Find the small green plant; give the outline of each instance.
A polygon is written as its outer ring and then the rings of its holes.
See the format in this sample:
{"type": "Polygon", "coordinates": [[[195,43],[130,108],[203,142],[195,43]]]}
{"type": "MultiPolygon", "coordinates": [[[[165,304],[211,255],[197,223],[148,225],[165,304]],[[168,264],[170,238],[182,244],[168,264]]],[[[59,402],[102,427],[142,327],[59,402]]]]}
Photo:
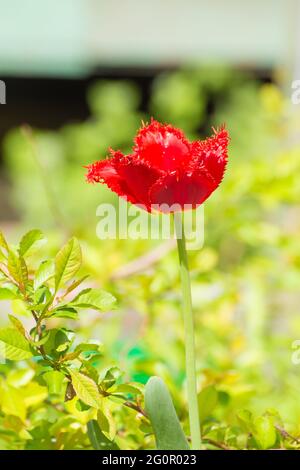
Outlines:
{"type": "MultiPolygon", "coordinates": [[[[11,436],[14,432],[25,439],[25,448],[36,448],[39,436],[44,435],[40,441],[42,448],[68,448],[68,439],[74,440],[71,448],[90,446],[84,436],[85,430],[84,425],[91,419],[98,419],[102,430],[112,437],[115,433],[112,415],[107,400],[111,400],[112,408],[115,402],[120,403],[142,417],[144,413],[140,406],[141,386],[120,383],[121,371],[115,366],[99,370],[98,364],[101,357],[101,346],[95,342],[80,342],[72,329],[60,325],[61,319],[76,320],[80,310],[93,310],[104,312],[115,308],[116,300],[114,296],[102,289],[80,288],[88,276],[73,279],[81,268],[82,256],[78,240],[73,238],[65,244],[53,259],[42,260],[35,268],[30,263],[32,251],[45,241],[43,234],[38,230],[32,230],[22,238],[17,248],[10,246],[0,232],[0,300],[11,301],[14,314],[8,314],[11,326],[0,328],[0,353],[4,367],[12,361],[26,362],[30,367],[21,367],[8,374],[7,380],[0,379],[0,407],[5,417],[4,425],[10,432],[11,436]],[[45,400],[52,410],[52,418],[49,408],[36,429],[34,425],[36,416],[34,416],[32,429],[26,430],[26,424],[30,414],[40,412],[36,405],[45,400]],[[55,424],[55,429],[43,429],[47,420],[53,421],[53,414],[58,420],[55,424]],[[20,319],[20,315],[25,315],[26,324],[33,322],[28,330],[20,319]],[[81,443],[76,445],[76,435],[81,443]],[[80,415],[76,420],[76,410],[80,415]]],[[[107,449],[116,445],[106,437],[107,449]]],[[[5,443],[4,448],[9,448],[10,439],[5,443]]]]}

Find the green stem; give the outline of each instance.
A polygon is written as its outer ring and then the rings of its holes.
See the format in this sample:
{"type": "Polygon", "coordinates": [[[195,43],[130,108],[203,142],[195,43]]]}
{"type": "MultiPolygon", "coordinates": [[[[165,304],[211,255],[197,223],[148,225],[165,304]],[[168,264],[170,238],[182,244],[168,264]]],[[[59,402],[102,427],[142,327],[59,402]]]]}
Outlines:
{"type": "Polygon", "coordinates": [[[190,428],[192,447],[195,450],[200,449],[201,443],[201,437],[197,393],[196,370],[194,324],[192,308],[191,288],[185,238],[184,227],[182,221],[183,214],[179,212],[180,213],[174,213],[174,221],[180,265],[180,269],[182,293],[185,336],[186,373],[187,379],[187,386],[190,428]]]}

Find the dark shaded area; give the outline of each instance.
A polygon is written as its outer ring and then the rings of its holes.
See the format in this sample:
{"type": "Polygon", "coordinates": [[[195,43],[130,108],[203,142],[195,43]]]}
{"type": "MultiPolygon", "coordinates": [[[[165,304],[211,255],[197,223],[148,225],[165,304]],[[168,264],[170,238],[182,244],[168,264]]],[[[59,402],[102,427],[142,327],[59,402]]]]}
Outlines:
{"type": "MultiPolygon", "coordinates": [[[[56,129],[68,122],[80,121],[86,119],[89,115],[89,110],[86,101],[86,91],[90,83],[96,80],[103,79],[117,80],[122,79],[134,80],[140,88],[142,97],[141,106],[142,111],[147,109],[151,88],[151,84],[156,75],[167,69],[111,68],[99,68],[92,76],[81,79],[73,79],[26,77],[0,77],[6,82],[7,104],[0,106],[0,146],[6,132],[13,127],[28,123],[32,126],[43,129],[56,129]]],[[[255,70],[252,74],[262,81],[269,81],[272,73],[267,70],[255,70]]]]}
{"type": "MultiPolygon", "coordinates": [[[[11,129],[26,123],[41,129],[57,129],[67,123],[74,122],[80,122],[86,119],[90,114],[86,100],[86,91],[90,84],[97,80],[105,79],[112,80],[119,80],[126,79],[136,82],[141,92],[141,103],[140,110],[147,111],[153,81],[158,74],[167,71],[175,70],[175,68],[113,68],[103,67],[96,70],[93,75],[81,79],[34,77],[0,77],[6,83],[6,104],[0,106],[0,219],[12,219],[16,216],[9,202],[9,182],[3,173],[2,150],[3,137],[11,129]]],[[[272,74],[270,70],[251,70],[245,67],[244,72],[249,72],[255,78],[263,82],[271,81],[272,74]]],[[[208,115],[214,108],[214,102],[208,98],[208,115]]]]}
{"type": "Polygon", "coordinates": [[[118,80],[119,79],[127,79],[135,81],[138,85],[141,91],[142,96],[141,109],[146,109],[150,93],[151,83],[154,78],[161,70],[129,69],[131,70],[117,69],[101,69],[94,75],[87,78],[81,79],[42,78],[30,77],[10,77],[0,76],[6,82],[6,105],[0,106],[0,145],[6,132],[13,127],[28,123],[32,126],[43,129],[54,129],[58,128],[67,122],[81,121],[87,118],[90,114],[86,101],[86,91],[89,85],[93,82],[100,79],[118,80]]]}

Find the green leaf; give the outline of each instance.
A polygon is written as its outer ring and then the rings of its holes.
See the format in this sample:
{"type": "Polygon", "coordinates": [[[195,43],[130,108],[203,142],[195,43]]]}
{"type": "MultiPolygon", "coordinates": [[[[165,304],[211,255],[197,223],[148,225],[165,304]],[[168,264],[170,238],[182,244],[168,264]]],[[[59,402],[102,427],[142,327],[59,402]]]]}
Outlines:
{"type": "Polygon", "coordinates": [[[89,308],[102,311],[106,311],[111,309],[115,307],[116,301],[115,297],[109,293],[101,289],[94,289],[88,288],[79,293],[72,301],[70,304],[78,308],[89,308]]]}
{"type": "Polygon", "coordinates": [[[9,272],[12,277],[20,286],[20,288],[24,290],[25,287],[28,280],[28,274],[27,267],[25,261],[21,256],[17,256],[13,251],[9,251],[7,266],[9,272]]]}
{"type": "Polygon", "coordinates": [[[182,429],[173,404],[172,399],[167,388],[162,379],[158,377],[151,377],[146,385],[145,392],[145,408],[151,422],[155,436],[157,449],[162,450],[189,450],[189,446],[182,429]]]}
{"type": "Polygon", "coordinates": [[[50,395],[61,395],[63,387],[63,382],[65,378],[64,374],[58,371],[51,371],[47,372],[42,376],[47,385],[48,389],[50,395]]]}
{"type": "Polygon", "coordinates": [[[81,250],[78,240],[76,238],[72,238],[57,254],[55,260],[55,287],[56,291],[59,289],[60,285],[64,284],[74,276],[80,268],[82,259],[81,250]]]}
{"type": "Polygon", "coordinates": [[[66,295],[70,293],[86,280],[89,276],[90,275],[86,275],[81,278],[77,280],[72,282],[72,283],[66,290],[64,295],[66,295]]]}
{"type": "Polygon", "coordinates": [[[43,234],[40,230],[36,229],[34,229],[25,234],[22,238],[20,242],[19,248],[19,252],[20,256],[24,256],[28,251],[31,247],[42,240],[46,240],[43,234]]]}
{"type": "Polygon", "coordinates": [[[69,369],[72,380],[72,384],[78,398],[90,406],[98,409],[101,405],[101,397],[98,388],[96,384],[92,379],[77,371],[69,369]]]}
{"type": "Polygon", "coordinates": [[[116,366],[112,366],[105,369],[101,371],[102,380],[101,381],[101,387],[106,390],[107,390],[113,386],[120,377],[121,373],[120,369],[116,366]]]}
{"type": "Polygon", "coordinates": [[[41,264],[36,272],[34,280],[34,290],[36,290],[47,281],[54,275],[55,267],[54,263],[52,260],[48,260],[41,263],[41,264]]]}
{"type": "Polygon", "coordinates": [[[214,386],[210,385],[206,387],[198,394],[199,415],[200,421],[200,422],[204,421],[207,417],[211,415],[212,412],[216,406],[218,402],[218,394],[214,386]]]}
{"type": "Polygon", "coordinates": [[[60,308],[51,313],[50,317],[63,318],[76,319],[78,318],[78,314],[76,310],[76,309],[69,307],[63,307],[61,308],[60,308]]]}
{"type": "Polygon", "coordinates": [[[29,343],[19,331],[13,328],[1,328],[0,331],[1,353],[8,359],[13,360],[23,360],[28,358],[32,356],[29,343]]]}
{"type": "Polygon", "coordinates": [[[97,370],[89,361],[85,360],[81,360],[84,373],[90,377],[91,379],[97,383],[98,383],[99,379],[99,375],[97,370]]]}
{"type": "Polygon", "coordinates": [[[26,418],[26,407],[24,399],[19,389],[6,384],[3,389],[1,395],[1,406],[3,413],[9,415],[18,416],[24,422],[26,418]]]}
{"type": "Polygon", "coordinates": [[[244,409],[238,411],[237,416],[238,420],[244,431],[249,432],[247,433],[252,433],[252,427],[253,429],[252,423],[253,419],[252,414],[249,410],[244,409]]]}
{"type": "Polygon", "coordinates": [[[9,248],[5,238],[2,232],[0,230],[0,247],[5,249],[8,253],[9,249],[9,248]]]}
{"type": "Polygon", "coordinates": [[[137,388],[129,384],[121,384],[114,387],[110,390],[111,393],[116,394],[123,394],[128,395],[126,394],[135,395],[133,396],[142,394],[141,393],[141,391],[137,388]]]}
{"type": "Polygon", "coordinates": [[[16,329],[26,338],[26,332],[24,327],[22,323],[19,319],[14,316],[10,314],[8,316],[11,322],[16,329]]]}
{"type": "Polygon", "coordinates": [[[92,445],[95,450],[119,450],[119,448],[115,442],[111,441],[104,435],[99,426],[97,421],[95,420],[90,420],[87,425],[88,433],[89,438],[92,445]]]}
{"type": "Polygon", "coordinates": [[[253,422],[253,436],[258,445],[259,448],[264,450],[272,447],[276,444],[277,434],[272,418],[268,416],[260,416],[255,418],[253,422]]]}
{"type": "Polygon", "coordinates": [[[1,288],[0,289],[0,300],[12,300],[18,298],[18,295],[14,288],[12,289],[5,287],[1,288]]]}
{"type": "Polygon", "coordinates": [[[49,335],[47,340],[44,344],[45,353],[51,356],[57,358],[61,356],[61,352],[63,352],[67,350],[71,343],[71,341],[68,336],[67,332],[63,329],[51,328],[53,329],[49,330],[49,335]]]}

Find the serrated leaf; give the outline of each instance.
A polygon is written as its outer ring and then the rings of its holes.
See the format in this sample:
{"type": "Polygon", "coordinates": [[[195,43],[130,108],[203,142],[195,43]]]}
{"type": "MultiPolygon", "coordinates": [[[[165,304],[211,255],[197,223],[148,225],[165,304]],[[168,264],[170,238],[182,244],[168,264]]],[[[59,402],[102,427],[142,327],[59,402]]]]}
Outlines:
{"type": "Polygon", "coordinates": [[[172,399],[166,386],[160,377],[151,377],[146,385],[145,392],[145,408],[151,422],[155,436],[157,449],[162,450],[188,450],[190,449],[187,441],[182,429],[173,404],[172,399]]]}
{"type": "Polygon", "coordinates": [[[79,293],[72,301],[70,304],[78,308],[89,308],[97,310],[104,311],[110,310],[115,307],[116,301],[115,297],[109,293],[101,289],[94,289],[88,288],[79,293]]]}
{"type": "Polygon", "coordinates": [[[51,260],[47,260],[49,261],[45,261],[41,264],[36,272],[34,280],[34,290],[36,290],[47,281],[54,275],[55,267],[54,262],[51,260]]]}
{"type": "Polygon", "coordinates": [[[18,330],[11,328],[0,328],[0,342],[2,343],[1,352],[4,357],[11,360],[23,360],[28,358],[32,356],[32,354],[30,350],[30,346],[28,342],[24,337],[18,330]]]}
{"type": "Polygon", "coordinates": [[[28,251],[31,247],[42,240],[45,240],[43,233],[39,230],[37,228],[26,233],[22,238],[19,245],[19,252],[20,256],[24,256],[28,251]]]}
{"type": "Polygon", "coordinates": [[[97,421],[95,420],[90,420],[87,425],[88,433],[89,438],[92,445],[95,450],[119,450],[119,448],[115,442],[109,440],[104,434],[101,430],[97,421]]]}
{"type": "Polygon", "coordinates": [[[55,260],[55,286],[56,292],[61,285],[65,283],[69,280],[76,274],[79,269],[81,265],[81,258],[82,260],[81,249],[78,241],[76,238],[72,238],[57,254],[55,260]]]}
{"type": "Polygon", "coordinates": [[[101,397],[97,386],[95,382],[90,378],[79,372],[70,369],[69,371],[72,379],[72,384],[78,398],[88,405],[95,408],[100,408],[101,404],[101,397]]]}

